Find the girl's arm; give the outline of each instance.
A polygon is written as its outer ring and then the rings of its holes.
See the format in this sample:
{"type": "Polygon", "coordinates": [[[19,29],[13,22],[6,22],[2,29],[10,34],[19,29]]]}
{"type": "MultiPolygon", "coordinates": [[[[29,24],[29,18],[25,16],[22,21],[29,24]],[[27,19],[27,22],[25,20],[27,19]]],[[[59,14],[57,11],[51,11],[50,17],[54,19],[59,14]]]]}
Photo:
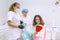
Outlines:
{"type": "Polygon", "coordinates": [[[37,32],[34,32],[32,35],[32,37],[36,36],[37,32]]]}
{"type": "Polygon", "coordinates": [[[36,35],[38,33],[36,32],[35,31],[33,35],[36,35]]]}

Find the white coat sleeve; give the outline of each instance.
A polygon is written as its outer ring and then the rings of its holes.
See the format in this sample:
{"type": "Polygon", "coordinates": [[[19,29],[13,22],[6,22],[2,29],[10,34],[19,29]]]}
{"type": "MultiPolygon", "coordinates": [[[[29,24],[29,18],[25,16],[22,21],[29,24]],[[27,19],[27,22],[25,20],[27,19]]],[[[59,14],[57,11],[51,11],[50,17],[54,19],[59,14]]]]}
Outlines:
{"type": "Polygon", "coordinates": [[[7,21],[10,20],[12,21],[13,17],[13,12],[8,12],[7,19],[7,21]]]}

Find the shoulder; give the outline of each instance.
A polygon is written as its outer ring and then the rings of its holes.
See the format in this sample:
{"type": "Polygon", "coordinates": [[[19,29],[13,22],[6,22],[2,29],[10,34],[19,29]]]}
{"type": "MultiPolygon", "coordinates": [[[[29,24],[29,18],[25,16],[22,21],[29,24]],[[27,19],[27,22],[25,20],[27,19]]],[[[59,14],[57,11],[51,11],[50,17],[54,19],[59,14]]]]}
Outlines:
{"type": "Polygon", "coordinates": [[[9,11],[8,13],[15,13],[13,11],[9,11]]]}
{"type": "Polygon", "coordinates": [[[31,17],[29,15],[27,16],[28,20],[30,20],[31,22],[31,17]]]}
{"type": "Polygon", "coordinates": [[[28,18],[31,18],[29,17],[31,16],[27,15],[28,18]]]}
{"type": "Polygon", "coordinates": [[[13,15],[16,14],[12,11],[9,11],[8,14],[9,15],[13,15]]]}
{"type": "Polygon", "coordinates": [[[11,11],[7,12],[10,14],[14,14],[16,12],[11,11]]]}

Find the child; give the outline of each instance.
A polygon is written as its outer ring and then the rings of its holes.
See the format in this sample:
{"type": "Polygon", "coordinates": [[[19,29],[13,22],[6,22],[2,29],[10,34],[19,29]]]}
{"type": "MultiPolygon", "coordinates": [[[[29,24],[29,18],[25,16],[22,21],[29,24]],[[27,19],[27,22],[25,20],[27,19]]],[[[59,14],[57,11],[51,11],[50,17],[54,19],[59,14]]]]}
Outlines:
{"type": "Polygon", "coordinates": [[[44,27],[44,23],[41,16],[39,15],[35,15],[33,22],[33,28],[34,26],[33,30],[34,28],[33,36],[33,40],[45,40],[46,38],[46,28],[44,27]]]}

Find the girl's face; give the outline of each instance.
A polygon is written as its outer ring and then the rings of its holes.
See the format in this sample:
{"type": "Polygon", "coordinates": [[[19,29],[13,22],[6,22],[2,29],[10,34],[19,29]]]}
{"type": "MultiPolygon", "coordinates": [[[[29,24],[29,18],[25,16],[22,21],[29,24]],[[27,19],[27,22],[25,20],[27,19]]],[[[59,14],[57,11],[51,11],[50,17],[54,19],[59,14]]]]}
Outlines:
{"type": "Polygon", "coordinates": [[[35,21],[38,25],[40,23],[40,19],[41,18],[37,17],[36,16],[35,21]]]}

